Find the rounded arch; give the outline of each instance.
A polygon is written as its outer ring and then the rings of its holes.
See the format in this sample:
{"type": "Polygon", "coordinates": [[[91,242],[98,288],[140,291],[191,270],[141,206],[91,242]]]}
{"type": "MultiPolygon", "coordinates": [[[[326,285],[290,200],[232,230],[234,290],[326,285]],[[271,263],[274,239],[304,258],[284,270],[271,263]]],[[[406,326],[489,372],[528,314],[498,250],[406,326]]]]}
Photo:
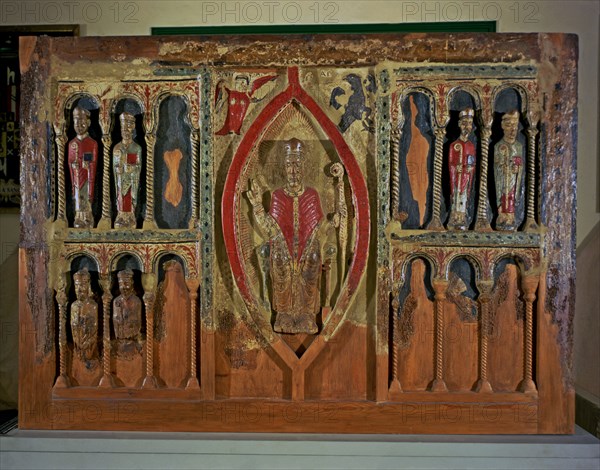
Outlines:
{"type": "Polygon", "coordinates": [[[508,252],[510,253],[502,253],[494,258],[492,263],[490,265],[490,270],[492,277],[497,266],[504,260],[513,260],[517,265],[521,273],[528,271],[532,268],[533,264],[532,260],[528,257],[518,253],[508,252]]]}
{"type": "MultiPolygon", "coordinates": [[[[399,94],[397,103],[398,121],[398,127],[401,127],[405,120],[405,116],[402,112],[402,105],[411,93],[419,93],[424,95],[428,97],[429,102],[430,114],[432,120],[436,119],[435,118],[436,103],[435,96],[433,91],[423,86],[408,86],[402,90],[399,94]]],[[[433,125],[433,121],[431,124],[433,125]]]]}
{"type": "Polygon", "coordinates": [[[71,112],[75,103],[80,100],[85,99],[89,100],[92,104],[91,110],[86,107],[89,111],[100,111],[100,100],[98,96],[87,91],[78,91],[68,95],[55,109],[55,117],[54,128],[56,133],[66,133],[69,127],[72,123],[71,112]]]}
{"type": "Polygon", "coordinates": [[[402,285],[405,282],[408,268],[414,260],[420,259],[424,260],[429,266],[431,271],[431,276],[432,280],[437,277],[439,269],[433,258],[428,253],[422,252],[413,252],[406,257],[403,262],[400,268],[400,278],[402,285]]]}
{"type": "Polygon", "coordinates": [[[64,259],[68,262],[69,269],[72,269],[74,260],[79,257],[85,257],[91,259],[95,265],[97,272],[103,272],[102,269],[103,267],[99,261],[96,255],[93,254],[84,250],[79,250],[66,254],[64,259]]]}
{"type": "Polygon", "coordinates": [[[113,133],[113,142],[117,143],[120,139],[115,134],[120,127],[120,114],[126,111],[135,116],[136,128],[135,133],[138,138],[137,143],[142,146],[143,151],[145,154],[145,136],[148,130],[148,118],[142,97],[132,92],[122,92],[113,99],[110,105],[110,112],[109,114],[111,123],[110,125],[111,133],[113,133]],[[128,102],[133,103],[128,106],[128,102]]]}
{"type": "Polygon", "coordinates": [[[67,98],[64,102],[63,109],[65,113],[70,110],[71,110],[75,102],[84,98],[89,99],[93,104],[95,109],[100,109],[100,101],[99,97],[91,93],[84,91],[80,91],[82,92],[77,92],[70,95],[67,98]]]}
{"type": "Polygon", "coordinates": [[[142,97],[134,93],[130,92],[122,92],[113,98],[110,108],[110,112],[114,115],[117,111],[117,108],[121,102],[128,100],[134,101],[139,107],[141,113],[145,115],[146,111],[142,97]]]}
{"type": "Polygon", "coordinates": [[[447,261],[444,272],[444,276],[446,280],[449,280],[450,270],[453,264],[460,259],[466,260],[473,268],[475,272],[475,282],[477,283],[482,280],[482,276],[484,272],[481,262],[474,255],[467,253],[456,253],[450,257],[447,261]]]}
{"type": "Polygon", "coordinates": [[[145,272],[145,265],[140,255],[133,251],[119,251],[112,256],[109,260],[108,265],[110,272],[115,271],[118,263],[120,259],[126,256],[130,256],[136,260],[138,267],[140,271],[145,272]]]}
{"type": "Polygon", "coordinates": [[[452,111],[451,105],[455,95],[461,92],[467,93],[472,99],[476,110],[481,110],[482,106],[482,91],[478,87],[469,85],[460,84],[455,86],[451,87],[447,93],[446,99],[449,106],[449,111],[452,111]]]}
{"type": "Polygon", "coordinates": [[[492,95],[493,110],[496,112],[497,100],[501,93],[507,90],[512,89],[518,94],[521,99],[521,109],[518,111],[522,114],[528,113],[529,105],[529,96],[527,91],[522,85],[512,82],[504,83],[494,88],[492,95]]]}
{"type": "Polygon", "coordinates": [[[180,259],[184,270],[184,274],[187,279],[190,275],[190,271],[189,267],[190,265],[190,261],[186,255],[182,253],[180,253],[170,250],[164,249],[166,250],[161,250],[156,253],[151,261],[152,271],[158,273],[160,269],[160,264],[163,257],[171,255],[180,259]]]}
{"type": "Polygon", "coordinates": [[[184,117],[186,124],[190,126],[191,129],[195,129],[191,115],[193,106],[187,94],[181,90],[167,90],[159,93],[154,99],[152,107],[152,116],[153,128],[146,131],[149,132],[155,132],[158,127],[160,108],[164,101],[173,97],[178,97],[183,99],[186,110],[184,117]]]}
{"type": "Polygon", "coordinates": [[[79,299],[76,286],[77,282],[77,275],[83,271],[87,271],[89,278],[89,293],[94,300],[99,303],[101,302],[100,298],[104,291],[101,281],[102,275],[98,261],[95,256],[84,251],[77,251],[68,255],[65,259],[68,260],[68,267],[70,278],[70,282],[68,286],[67,292],[70,302],[79,299]]]}

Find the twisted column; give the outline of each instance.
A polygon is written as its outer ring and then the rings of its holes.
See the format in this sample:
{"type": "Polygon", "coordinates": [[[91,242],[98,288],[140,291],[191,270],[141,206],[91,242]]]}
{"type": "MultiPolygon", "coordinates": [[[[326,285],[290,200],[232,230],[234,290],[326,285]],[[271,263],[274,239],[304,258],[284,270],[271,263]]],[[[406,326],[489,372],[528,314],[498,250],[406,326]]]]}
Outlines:
{"type": "Polygon", "coordinates": [[[190,295],[191,302],[190,317],[190,374],[185,389],[192,389],[196,390],[200,388],[197,376],[197,364],[196,359],[197,355],[196,348],[196,324],[197,306],[198,290],[200,283],[197,278],[187,278],[186,282],[190,295]]]}
{"type": "Polygon", "coordinates": [[[436,334],[435,363],[435,378],[432,384],[431,391],[436,392],[444,392],[448,391],[447,387],[443,378],[443,363],[444,355],[443,351],[444,337],[444,304],[446,297],[446,293],[448,282],[443,279],[435,279],[433,283],[435,306],[436,334]]]}
{"type": "Polygon", "coordinates": [[[65,274],[61,273],[56,290],[56,299],[58,304],[59,314],[59,375],[56,380],[54,387],[57,388],[65,388],[70,387],[70,380],[67,373],[66,359],[67,349],[66,324],[67,320],[67,308],[68,300],[66,283],[64,278],[65,274]]]}
{"type": "Polygon", "coordinates": [[[399,302],[399,288],[392,291],[392,313],[393,317],[390,323],[392,330],[392,341],[389,350],[390,350],[392,366],[392,376],[389,391],[391,393],[398,393],[402,392],[401,384],[398,378],[398,369],[399,365],[398,354],[398,324],[399,302]]]}
{"type": "Polygon", "coordinates": [[[527,205],[525,226],[524,227],[526,231],[537,230],[538,226],[535,219],[535,193],[536,171],[536,145],[535,141],[538,131],[534,123],[526,130],[528,141],[527,164],[528,164],[527,177],[528,186],[527,187],[527,205]]]}
{"type": "Polygon", "coordinates": [[[65,162],[64,156],[65,152],[66,138],[62,131],[58,131],[55,138],[57,150],[57,162],[58,184],[58,204],[56,221],[62,221],[66,226],[66,203],[65,162]]]}
{"type": "Polygon", "coordinates": [[[440,218],[442,191],[442,176],[443,154],[443,145],[445,133],[445,126],[437,126],[434,132],[435,136],[434,171],[433,192],[433,211],[431,220],[428,225],[427,228],[431,230],[445,230],[440,218]]]}
{"type": "Polygon", "coordinates": [[[146,314],[146,375],[142,384],[142,388],[149,389],[157,388],[158,384],[154,372],[153,352],[154,348],[154,309],[156,277],[153,273],[142,273],[142,282],[144,290],[143,300],[144,302],[146,314]]]}
{"type": "Polygon", "coordinates": [[[154,148],[156,137],[154,133],[148,133],[146,136],[146,144],[147,148],[146,155],[146,212],[143,224],[143,229],[156,229],[157,227],[154,216],[154,148]]]}
{"type": "Polygon", "coordinates": [[[479,287],[481,293],[478,299],[481,308],[480,327],[480,366],[479,377],[475,391],[479,393],[492,393],[493,390],[487,376],[488,344],[489,322],[489,303],[491,299],[490,293],[492,286],[491,282],[479,287]]]}
{"type": "Polygon", "coordinates": [[[491,227],[488,218],[487,210],[488,208],[488,178],[489,156],[489,147],[491,139],[491,126],[488,125],[483,127],[481,135],[481,155],[480,178],[479,191],[478,208],[475,226],[475,229],[481,231],[491,231],[491,227]]]}
{"type": "Polygon", "coordinates": [[[110,189],[110,170],[111,148],[112,140],[110,134],[103,134],[101,139],[103,146],[103,158],[102,181],[102,213],[101,218],[98,224],[98,228],[102,230],[110,230],[111,226],[111,211],[110,198],[111,194],[110,189]]]}
{"type": "Polygon", "coordinates": [[[111,353],[110,326],[110,315],[112,296],[110,288],[111,288],[111,284],[110,275],[101,277],[100,282],[103,292],[102,298],[103,304],[103,318],[102,322],[103,334],[103,349],[102,354],[103,374],[98,387],[109,388],[113,388],[115,385],[114,379],[110,370],[111,353]]]}
{"type": "Polygon", "coordinates": [[[530,275],[523,278],[522,286],[525,293],[524,298],[526,303],[525,322],[525,364],[524,377],[519,385],[518,390],[524,393],[537,393],[537,389],[533,379],[533,303],[536,298],[536,292],[540,278],[534,275],[530,275]]]}
{"type": "Polygon", "coordinates": [[[397,127],[391,131],[391,216],[392,220],[399,220],[400,189],[400,151],[401,129],[397,127]]]}
{"type": "Polygon", "coordinates": [[[191,189],[191,216],[188,228],[193,229],[197,226],[198,220],[198,201],[199,197],[198,190],[198,172],[199,164],[198,160],[199,144],[199,140],[198,129],[193,129],[191,135],[191,159],[192,157],[191,166],[191,183],[190,181],[191,189]]]}

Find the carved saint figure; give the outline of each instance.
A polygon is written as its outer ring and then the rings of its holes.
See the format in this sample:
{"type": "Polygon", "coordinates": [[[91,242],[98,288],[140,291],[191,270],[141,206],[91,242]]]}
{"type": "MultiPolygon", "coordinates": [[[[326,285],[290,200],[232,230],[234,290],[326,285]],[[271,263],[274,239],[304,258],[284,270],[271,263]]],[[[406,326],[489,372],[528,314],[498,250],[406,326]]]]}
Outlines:
{"type": "Polygon", "coordinates": [[[90,276],[87,268],[78,271],[73,275],[76,299],[71,306],[71,314],[70,318],[71,328],[75,349],[82,359],[89,361],[97,356],[98,324],[98,304],[93,298],[91,287],[90,276]]]}
{"type": "Polygon", "coordinates": [[[122,141],[116,144],[113,150],[113,167],[117,199],[117,207],[118,213],[114,224],[115,228],[136,228],[135,212],[138,198],[139,183],[142,161],[142,154],[141,147],[133,139],[133,135],[135,128],[135,118],[131,113],[124,112],[120,115],[121,131],[122,141]]]}
{"type": "Polygon", "coordinates": [[[473,130],[473,123],[474,111],[470,108],[466,108],[459,113],[459,121],[460,135],[458,139],[450,144],[449,156],[448,160],[450,176],[451,212],[448,225],[456,229],[466,230],[468,224],[467,215],[468,206],[472,191],[473,184],[475,177],[476,155],[476,149],[474,143],[468,140],[473,130]]]}
{"type": "Polygon", "coordinates": [[[239,135],[246,114],[251,103],[260,101],[263,98],[255,96],[256,92],[267,83],[278,77],[275,75],[271,75],[260,77],[254,80],[250,89],[250,78],[246,75],[238,75],[235,79],[235,89],[229,89],[220,81],[216,88],[215,104],[218,112],[226,100],[228,104],[227,115],[225,121],[221,129],[214,134],[222,136],[232,133],[239,135]],[[222,97],[225,93],[229,96],[226,98],[222,97]]]}
{"type": "Polygon", "coordinates": [[[496,222],[497,228],[510,229],[514,228],[515,220],[515,208],[521,193],[523,166],[524,162],[522,145],[517,139],[519,124],[519,112],[515,110],[503,115],[501,124],[504,134],[503,138],[495,145],[494,150],[495,154],[494,169],[498,215],[496,222]]]}
{"type": "Polygon", "coordinates": [[[303,142],[294,138],[285,143],[284,165],[287,180],[285,187],[276,189],[272,194],[270,210],[266,214],[262,202],[262,191],[250,180],[247,195],[253,207],[253,213],[259,227],[270,239],[270,274],[272,286],[272,306],[276,313],[274,330],[283,333],[317,333],[316,316],[321,309],[320,282],[322,268],[320,243],[316,235],[324,219],[319,195],[315,189],[303,185],[303,167],[305,159],[303,142]]]}
{"type": "Polygon", "coordinates": [[[137,296],[134,291],[133,274],[133,270],[127,269],[117,273],[120,295],[114,300],[113,307],[113,322],[116,338],[119,340],[125,340],[138,341],[140,338],[142,315],[142,302],[137,296]]]}
{"type": "Polygon", "coordinates": [[[74,227],[79,228],[93,227],[92,205],[98,155],[98,143],[88,135],[90,123],[90,111],[78,106],[73,110],[73,125],[77,136],[68,143],[68,161],[71,179],[73,200],[75,208],[75,214],[74,227]]]}

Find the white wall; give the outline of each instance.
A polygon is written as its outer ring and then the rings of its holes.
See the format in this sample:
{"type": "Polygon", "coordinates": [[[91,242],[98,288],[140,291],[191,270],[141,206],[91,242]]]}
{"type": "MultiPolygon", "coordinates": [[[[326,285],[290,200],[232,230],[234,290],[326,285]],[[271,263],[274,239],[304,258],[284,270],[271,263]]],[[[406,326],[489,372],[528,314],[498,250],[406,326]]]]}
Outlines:
{"type": "MultiPolygon", "coordinates": [[[[352,0],[348,1],[308,0],[205,1],[99,0],[95,1],[81,0],[3,0],[0,4],[0,24],[47,24],[76,23],[82,25],[81,35],[148,35],[152,26],[196,26],[255,25],[308,23],[323,24],[356,23],[384,23],[489,20],[498,20],[498,32],[561,32],[578,33],[580,42],[579,83],[578,196],[577,241],[579,245],[600,221],[599,204],[599,153],[598,149],[599,121],[599,98],[598,93],[600,4],[597,0],[579,1],[504,1],[467,0],[451,1],[382,1],[352,0]]],[[[5,268],[4,263],[18,243],[18,218],[14,215],[0,214],[0,270],[5,268]]],[[[577,318],[586,319],[598,315],[597,307],[577,304],[577,318]]],[[[575,360],[590,361],[597,366],[597,358],[576,358],[575,360]]],[[[586,332],[597,339],[598,331],[586,332]]],[[[577,277],[586,278],[586,273],[579,272],[577,277]]],[[[600,397],[600,390],[591,392],[600,397]]],[[[585,337],[575,341],[586,341],[585,337]]]]}

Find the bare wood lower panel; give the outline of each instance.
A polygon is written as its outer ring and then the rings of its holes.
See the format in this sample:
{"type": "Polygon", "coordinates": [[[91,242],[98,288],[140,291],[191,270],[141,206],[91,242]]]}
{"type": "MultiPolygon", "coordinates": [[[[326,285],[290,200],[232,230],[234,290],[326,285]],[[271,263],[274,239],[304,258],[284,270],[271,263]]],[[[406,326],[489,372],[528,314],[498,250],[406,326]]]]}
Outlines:
{"type": "Polygon", "coordinates": [[[488,403],[414,402],[394,403],[344,402],[295,403],[287,401],[248,401],[244,400],[208,401],[116,400],[55,400],[45,407],[23,407],[19,425],[23,429],[131,430],[144,429],[149,431],[256,432],[371,433],[424,433],[477,434],[481,433],[506,434],[530,434],[538,432],[537,403],[488,403]]]}

